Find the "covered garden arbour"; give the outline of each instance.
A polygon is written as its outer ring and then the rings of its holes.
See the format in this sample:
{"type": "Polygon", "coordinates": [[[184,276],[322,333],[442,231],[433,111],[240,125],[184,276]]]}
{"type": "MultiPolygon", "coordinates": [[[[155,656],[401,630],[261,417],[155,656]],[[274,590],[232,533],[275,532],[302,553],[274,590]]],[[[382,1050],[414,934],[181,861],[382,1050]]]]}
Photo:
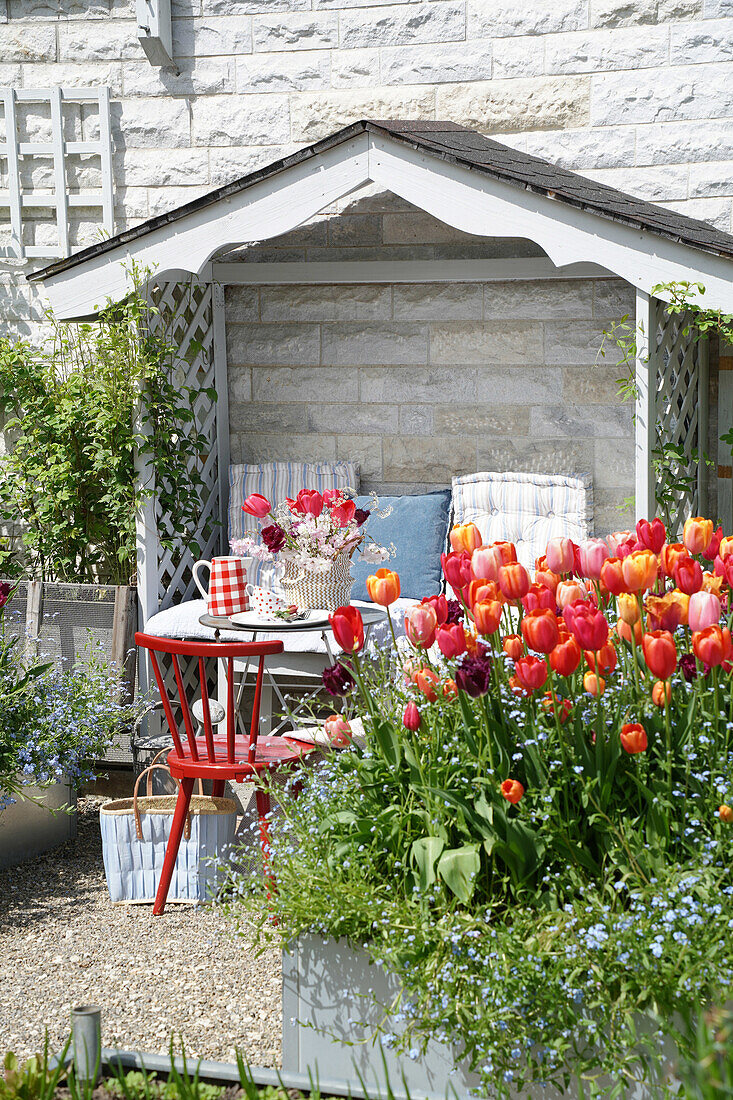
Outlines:
{"type": "MultiPolygon", "coordinates": [[[[201,398],[198,419],[213,443],[203,474],[206,488],[202,522],[207,527],[199,548],[205,556],[225,546],[228,492],[229,424],[224,287],[233,284],[299,284],[430,283],[618,276],[634,289],[636,330],[635,503],[639,517],[655,512],[653,456],[657,420],[663,417],[668,438],[683,445],[689,458],[705,449],[708,417],[707,349],[677,318],[664,315],[665,292],[654,298],[652,287],[683,281],[699,282],[706,288],[694,299],[698,305],[733,312],[733,237],[702,223],[631,197],[448,122],[361,121],[289,157],[44,269],[30,278],[43,284],[58,318],[72,320],[91,318],[107,300],[119,300],[129,291],[131,267],[155,270],[154,294],[172,319],[186,381],[217,388],[216,402],[201,398]],[[323,209],[369,184],[398,196],[442,222],[475,236],[522,238],[536,243],[546,256],[534,259],[310,262],[233,264],[221,261],[233,247],[276,238],[305,223],[323,209]]],[[[192,595],[191,554],[174,555],[160,547],[159,531],[166,523],[152,496],[139,524],[139,590],[142,621],[162,607],[192,595]]],[[[706,507],[703,463],[679,511],[696,514],[706,507]]],[[[721,495],[720,517],[730,525],[729,504],[721,495]]],[[[727,407],[728,397],[721,393],[720,409],[727,407]]]]}

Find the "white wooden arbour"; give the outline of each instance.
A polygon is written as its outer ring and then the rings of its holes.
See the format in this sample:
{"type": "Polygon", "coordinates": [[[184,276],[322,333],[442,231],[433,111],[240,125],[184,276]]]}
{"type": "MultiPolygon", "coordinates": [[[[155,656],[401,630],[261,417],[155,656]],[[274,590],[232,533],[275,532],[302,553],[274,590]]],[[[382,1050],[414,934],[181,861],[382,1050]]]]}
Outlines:
{"type": "MultiPolygon", "coordinates": [[[[377,126],[361,132],[345,131],[343,138],[272,173],[258,173],[247,185],[221,189],[208,202],[204,200],[152,221],[143,232],[128,232],[66,264],[60,263],[39,274],[58,316],[72,320],[93,316],[101,302],[123,298],[128,289],[131,264],[154,268],[162,279],[180,280],[184,272],[210,285],[212,350],[207,369],[216,376],[220,404],[207,425],[212,433],[212,453],[219,452],[209,472],[219,487],[219,506],[225,502],[227,453],[226,374],[223,313],[217,267],[210,259],[221,250],[285,234],[357,188],[373,183],[464,232],[487,237],[524,237],[537,243],[547,254],[556,273],[569,275],[580,265],[595,265],[628,281],[637,291],[636,323],[647,339],[639,341],[636,372],[639,395],[636,412],[636,505],[639,516],[654,513],[654,481],[651,461],[660,384],[665,415],[676,430],[682,424],[696,446],[704,439],[706,402],[704,353],[685,349],[662,320],[661,304],[649,295],[651,286],[688,279],[705,285],[697,303],[733,312],[733,260],[603,215],[586,206],[558,202],[554,196],[475,171],[472,167],[396,141],[377,126]],[[677,387],[677,399],[692,391],[698,414],[690,419],[675,400],[667,400],[667,386],[677,353],[682,355],[685,369],[677,387]]],[[[457,277],[487,279],[487,265],[477,262],[472,274],[468,263],[452,268],[447,263],[436,268],[395,263],[352,265],[305,265],[298,277],[303,282],[441,281],[457,277]]],[[[151,516],[143,532],[141,577],[169,565],[148,542],[159,518],[151,516]]],[[[165,592],[157,594],[168,603],[191,592],[185,569],[176,565],[165,592]]],[[[281,281],[270,265],[246,265],[249,277],[265,282],[281,281]]],[[[155,585],[146,579],[144,605],[154,611],[155,585]]]]}

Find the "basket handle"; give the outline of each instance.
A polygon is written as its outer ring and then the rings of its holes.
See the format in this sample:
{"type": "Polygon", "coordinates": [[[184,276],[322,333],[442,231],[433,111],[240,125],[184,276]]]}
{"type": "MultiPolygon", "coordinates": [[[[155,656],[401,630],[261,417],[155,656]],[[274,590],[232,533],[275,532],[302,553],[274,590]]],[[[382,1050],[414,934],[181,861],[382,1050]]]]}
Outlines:
{"type": "MultiPolygon", "coordinates": [[[[137,778],[133,793],[133,811],[137,840],[143,840],[141,815],[138,803],[139,791],[139,785],[144,776],[147,776],[146,791],[148,797],[152,796],[152,771],[157,770],[164,770],[170,776],[170,770],[166,765],[155,762],[161,754],[160,753],[154,758],[154,762],[141,772],[137,778]]],[[[184,839],[189,841],[191,830],[191,814],[189,809],[184,827],[184,839]]],[[[203,786],[200,777],[198,781],[199,794],[203,794],[203,786]]],[[[180,790],[180,781],[175,779],[177,785],[180,790]]],[[[169,750],[161,750],[165,753],[169,750]]]]}

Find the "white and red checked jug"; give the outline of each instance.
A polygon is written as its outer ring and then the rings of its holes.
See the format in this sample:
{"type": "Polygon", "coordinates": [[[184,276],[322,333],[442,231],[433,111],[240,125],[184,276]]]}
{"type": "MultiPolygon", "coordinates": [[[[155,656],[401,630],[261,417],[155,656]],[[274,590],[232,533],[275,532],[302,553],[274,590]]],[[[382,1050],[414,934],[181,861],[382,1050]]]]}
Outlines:
{"type": "Polygon", "coordinates": [[[217,616],[230,616],[247,609],[247,568],[252,559],[235,556],[215,557],[210,561],[202,559],[195,563],[192,570],[194,582],[207,602],[208,613],[217,616]],[[203,586],[198,574],[206,566],[210,571],[208,592],[203,586]]]}

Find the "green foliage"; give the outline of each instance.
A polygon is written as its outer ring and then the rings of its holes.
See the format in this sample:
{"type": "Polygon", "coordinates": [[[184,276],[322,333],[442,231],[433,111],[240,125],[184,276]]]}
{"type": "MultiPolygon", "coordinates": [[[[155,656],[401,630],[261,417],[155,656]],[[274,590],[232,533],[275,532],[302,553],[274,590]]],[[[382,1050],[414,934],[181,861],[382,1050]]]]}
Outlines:
{"type": "Polygon", "coordinates": [[[12,449],[0,458],[0,519],[9,524],[24,522],[22,540],[36,575],[45,580],[128,583],[136,568],[135,516],[155,483],[162,513],[171,516],[171,528],[162,534],[167,545],[190,541],[198,526],[202,482],[199,469],[210,446],[196,428],[195,402],[215,400],[215,392],[182,385],[178,376],[180,363],[163,315],[141,290],[150,273],[133,269],[135,289],[123,303],[106,307],[95,324],[64,325],[49,315],[50,340],[42,346],[7,338],[0,340],[0,411],[12,449]],[[139,453],[143,477],[136,479],[136,458],[139,453]]]}
{"type": "Polygon", "coordinates": [[[33,1057],[22,1065],[13,1053],[7,1053],[3,1062],[4,1075],[0,1076],[0,1100],[54,1100],[55,1093],[65,1073],[64,1060],[68,1051],[71,1039],[67,1041],[62,1053],[54,1067],[50,1066],[48,1035],[46,1035],[42,1054],[33,1057]]]}
{"type": "Polygon", "coordinates": [[[683,1085],[682,1095],[690,1100],[729,1100],[733,1095],[733,1011],[717,1008],[699,1018],[693,1055],[683,1062],[679,1070],[683,1085]]]}

